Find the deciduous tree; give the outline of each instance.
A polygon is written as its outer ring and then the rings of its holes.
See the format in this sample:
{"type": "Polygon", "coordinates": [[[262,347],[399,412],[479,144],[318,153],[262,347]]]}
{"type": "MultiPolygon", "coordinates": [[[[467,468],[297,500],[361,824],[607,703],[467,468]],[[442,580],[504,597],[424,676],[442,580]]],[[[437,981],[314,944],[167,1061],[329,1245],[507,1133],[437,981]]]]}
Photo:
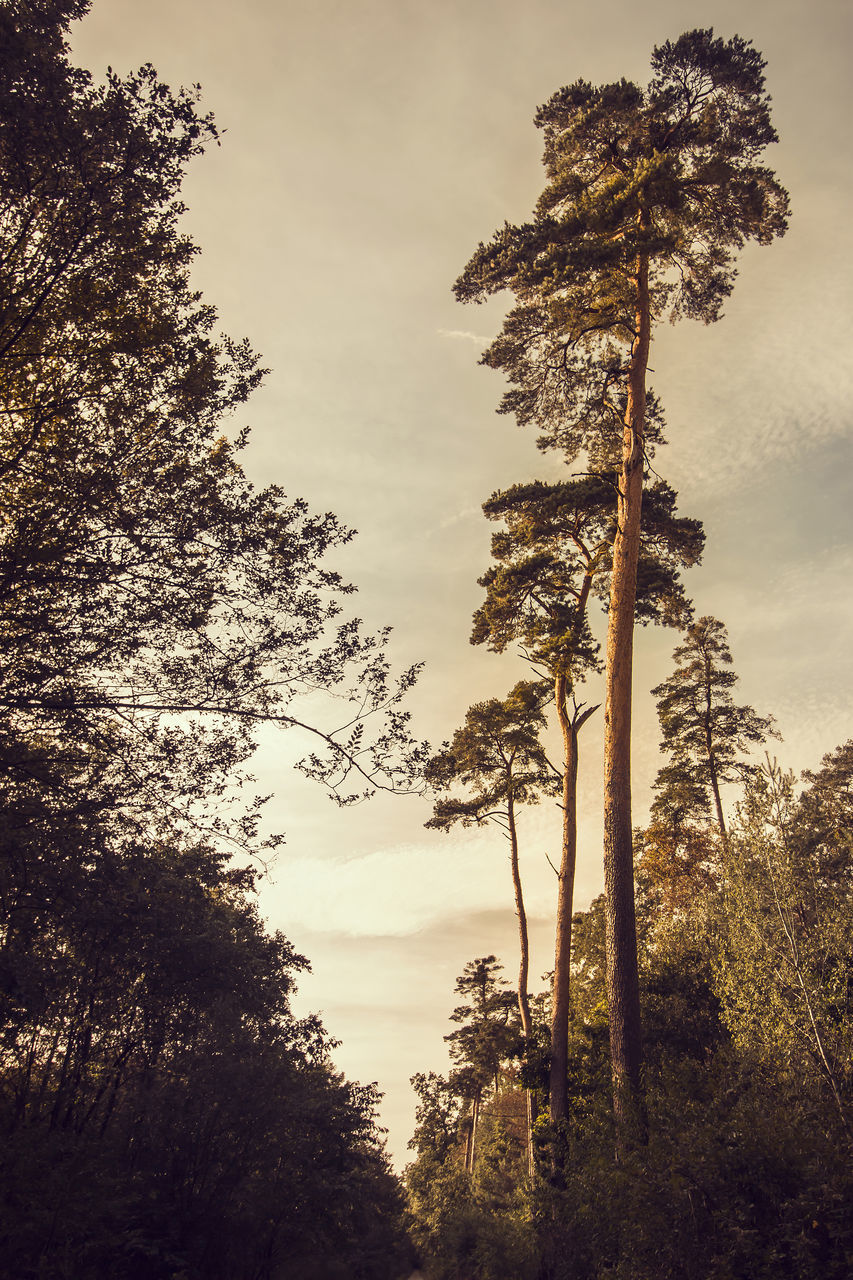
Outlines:
{"type": "Polygon", "coordinates": [[[424,756],[409,737],[399,695],[414,673],[391,677],[382,633],[372,637],[342,611],[350,589],[322,559],[351,536],[338,522],[273,488],[255,490],[239,464],[244,434],[229,443],[222,430],[263,372],[247,344],[216,336],[216,315],[193,288],[190,271],[196,249],[180,230],[180,185],[187,162],[217,136],[194,91],[171,92],[150,66],[99,85],[69,62],[67,26],[89,8],[82,0],[14,0],[0,8],[0,624],[5,647],[0,686],[0,1088],[0,1246],[5,1274],[135,1278],[321,1276],[340,1266],[351,1276],[378,1277],[403,1269],[395,1253],[400,1204],[375,1126],[376,1091],[346,1084],[330,1066],[328,1040],[316,1018],[298,1020],[289,1008],[294,976],[305,964],[285,939],[262,929],[253,897],[254,876],[228,860],[235,847],[262,854],[257,799],[234,812],[259,721],[304,726],[322,746],[303,766],[345,800],[352,792],[411,783],[424,756]],[[296,699],[319,690],[338,705],[326,723],[299,716],[296,699]]]}
{"type": "Polygon", "coordinates": [[[262,719],[304,728],[320,745],[303,766],[344,800],[354,795],[345,779],[359,777],[359,790],[410,784],[424,758],[409,741],[399,699],[415,671],[391,678],[383,633],[372,637],[341,611],[351,589],[322,559],[352,536],[332,515],[315,515],[275,487],[255,490],[238,461],[246,435],[229,444],[222,426],[258,383],[263,371],[247,343],[215,335],[216,313],[193,288],[190,273],[196,248],[180,229],[180,187],[187,162],[218,136],[211,118],[199,112],[197,91],[172,92],[149,66],[123,79],[111,73],[103,86],[69,63],[65,37],[69,20],[85,12],[86,4],[20,2],[0,12],[3,54],[0,66],[0,445],[0,609],[6,652],[0,688],[0,717],[7,734],[54,741],[83,740],[129,766],[124,790],[154,801],[161,770],[145,786],[143,756],[207,750],[208,766],[226,775],[251,751],[252,729],[262,719]],[[301,693],[319,688],[343,695],[348,709],[311,722],[295,707],[301,693]]]}

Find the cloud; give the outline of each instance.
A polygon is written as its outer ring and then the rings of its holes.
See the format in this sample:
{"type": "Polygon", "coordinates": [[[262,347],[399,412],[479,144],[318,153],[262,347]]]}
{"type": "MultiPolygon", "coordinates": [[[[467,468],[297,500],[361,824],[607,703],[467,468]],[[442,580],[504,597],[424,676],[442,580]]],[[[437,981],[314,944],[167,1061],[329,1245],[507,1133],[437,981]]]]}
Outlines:
{"type": "Polygon", "coordinates": [[[489,337],[477,334],[471,331],[463,330],[451,330],[440,328],[437,331],[439,336],[457,340],[469,341],[479,346],[483,347],[489,345],[493,339],[489,337]]]}
{"type": "Polygon", "coordinates": [[[438,529],[444,530],[460,523],[465,522],[473,518],[478,519],[482,517],[482,506],[477,506],[471,505],[442,519],[439,524],[438,529]]]}
{"type": "Polygon", "coordinates": [[[381,849],[353,858],[284,858],[265,892],[265,906],[289,936],[302,930],[334,932],[357,936],[408,936],[450,914],[470,909],[472,905],[502,905],[507,893],[499,832],[484,840],[483,832],[467,836],[381,849]]]}
{"type": "MultiPolygon", "coordinates": [[[[337,934],[355,938],[404,938],[460,920],[475,912],[513,910],[513,897],[507,844],[498,828],[490,827],[445,835],[434,833],[419,843],[399,844],[355,857],[310,858],[284,855],[264,887],[263,907],[287,936],[297,940],[306,933],[337,934]]],[[[524,815],[522,867],[529,913],[547,914],[554,908],[554,875],[545,858],[545,849],[556,859],[559,829],[554,810],[545,804],[524,815]]],[[[578,897],[596,892],[585,869],[579,879],[578,897]]]]}

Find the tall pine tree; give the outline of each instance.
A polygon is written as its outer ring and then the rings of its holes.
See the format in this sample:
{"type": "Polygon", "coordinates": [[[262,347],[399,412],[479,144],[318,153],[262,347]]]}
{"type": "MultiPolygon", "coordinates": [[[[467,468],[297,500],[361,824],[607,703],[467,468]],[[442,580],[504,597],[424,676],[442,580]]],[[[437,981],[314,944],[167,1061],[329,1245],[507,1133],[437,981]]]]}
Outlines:
{"type": "MultiPolygon", "coordinates": [[[[562,822],[552,1007],[549,1103],[557,1156],[559,1129],[568,1114],[568,1053],[573,896],[577,849],[577,793],[579,731],[596,708],[577,702],[577,687],[597,665],[598,646],[589,629],[587,613],[590,596],[606,597],[616,513],[616,488],[612,477],[590,477],[554,484],[535,482],[494,494],[484,506],[486,516],[505,525],[492,539],[493,564],[479,581],[486,589],[486,599],[475,615],[472,639],[500,653],[514,640],[530,662],[550,679],[563,748],[560,766],[562,822]]],[[[702,552],[703,534],[698,522],[675,515],[675,493],[660,480],[651,489],[644,516],[638,592],[638,614],[643,621],[674,619],[689,610],[678,576],[679,566],[694,563],[702,552]]]]}
{"type": "Polygon", "coordinates": [[[759,158],[774,140],[760,54],[739,36],[724,42],[708,30],[694,30],[653,50],[653,77],[647,88],[624,80],[598,87],[582,80],[558,91],[537,113],[536,124],[544,130],[547,182],[530,223],[506,226],[475,252],[455,287],[459,300],[478,300],[507,288],[518,300],[484,362],[505,370],[514,385],[502,407],[541,427],[544,444],[558,444],[572,457],[585,450],[593,467],[616,462],[619,471],[617,525],[614,541],[607,640],[605,726],[605,869],[611,1047],[616,1112],[627,1123],[640,1085],[642,1055],[633,889],[630,760],[632,655],[642,502],[648,449],[649,398],[647,375],[653,324],[668,316],[715,321],[734,284],[736,252],[750,239],[766,245],[786,229],[788,195],[759,158]]]}
{"type": "Polygon", "coordinates": [[[735,705],[731,691],[738,678],[734,671],[725,627],[717,620],[706,615],[685,629],[683,642],[674,649],[675,669],[670,677],[654,689],[662,733],[661,748],[671,759],[659,772],[655,785],[659,795],[652,808],[655,814],[675,808],[684,816],[707,817],[712,806],[723,843],[727,836],[720,787],[744,775],[743,755],[763,743],[773,731],[771,717],[760,717],[750,705],[735,705]]]}

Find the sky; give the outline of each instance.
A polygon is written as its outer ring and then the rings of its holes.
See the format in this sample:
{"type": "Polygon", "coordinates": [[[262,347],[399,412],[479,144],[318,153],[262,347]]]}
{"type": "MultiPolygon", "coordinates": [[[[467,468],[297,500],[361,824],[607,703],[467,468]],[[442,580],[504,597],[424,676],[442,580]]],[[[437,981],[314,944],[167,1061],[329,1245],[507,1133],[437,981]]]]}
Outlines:
{"type": "MultiPolygon", "coordinates": [[[[723,321],[709,328],[689,321],[655,334],[652,381],[665,406],[669,443],[655,464],[680,494],[680,511],[704,521],[708,543],[702,564],[686,580],[697,611],[726,623],[739,679],[737,698],[775,716],[783,740],[772,747],[783,765],[802,771],[851,735],[853,476],[853,256],[850,249],[853,9],[847,0],[650,0],[641,7],[623,0],[526,0],[242,0],[98,0],[72,34],[73,53],[97,76],[151,62],[171,85],[199,83],[223,133],[222,144],[194,163],[185,185],[186,229],[201,247],[194,278],[231,336],[248,337],[272,372],[230,429],[252,427],[245,468],[259,484],[276,483],[359,531],[334,564],[358,587],[357,608],[369,627],[392,626],[394,661],[426,664],[410,704],[415,732],[436,744],[452,736],[472,702],[504,694],[525,673],[520,660],[469,646],[471,615],[480,603],[491,530],[480,507],[493,491],[523,480],[565,477],[562,459],[537,453],[533,433],[494,413],[504,387],[500,375],[478,365],[479,353],[500,328],[505,302],[462,307],[451,288],[476,246],[503,223],[526,220],[544,182],[534,110],[571,81],[647,80],[651,47],[697,25],[750,38],[764,55],[779,142],[767,156],[793,201],[790,231],[770,248],[747,248],[723,321]]],[[[270,729],[262,732],[255,772],[271,800],[269,826],[286,832],[286,844],[262,888],[261,911],[312,962],[296,1000],[298,1012],[319,1011],[339,1045],[335,1060],[350,1078],[380,1085],[390,1153],[401,1168],[414,1122],[413,1072],[448,1067],[445,1044],[455,979],[468,960],[494,952],[512,979],[518,960],[507,847],[496,829],[443,833],[424,830],[431,804],[420,797],[383,797],[342,812],[291,767],[306,745],[270,729]]],[[[669,674],[676,636],[651,627],[638,632],[635,657],[634,820],[642,823],[660,760],[652,688],[669,674]]],[[[558,856],[559,812],[549,803],[525,813],[521,851],[536,976],[551,969],[556,881],[545,855],[558,856]]],[[[582,733],[577,907],[582,909],[601,888],[601,713],[582,733]]],[[[588,700],[604,696],[593,680],[588,700]]]]}

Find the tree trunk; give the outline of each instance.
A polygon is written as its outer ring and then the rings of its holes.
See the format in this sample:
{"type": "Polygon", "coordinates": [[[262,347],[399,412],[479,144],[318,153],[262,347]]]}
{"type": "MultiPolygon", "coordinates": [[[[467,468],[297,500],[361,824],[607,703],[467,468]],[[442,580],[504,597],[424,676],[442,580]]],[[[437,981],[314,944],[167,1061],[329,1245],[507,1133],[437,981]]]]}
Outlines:
{"type": "Polygon", "coordinates": [[[551,1054],[549,1085],[549,1116],[554,1134],[552,1145],[552,1173],[556,1173],[559,1165],[559,1126],[566,1121],[568,1109],[568,1050],[570,1007],[570,977],[573,904],[577,843],[577,809],[578,735],[581,727],[598,707],[590,707],[581,713],[576,706],[571,718],[567,708],[568,678],[565,672],[555,675],[555,702],[563,740],[562,834],[555,944],[555,962],[552,995],[551,1054]]]}
{"type": "Polygon", "coordinates": [[[514,814],[514,805],[510,781],[507,810],[511,854],[511,868],[518,925],[520,948],[520,962],[518,982],[518,1001],[523,1032],[526,1040],[531,1036],[532,1028],[528,989],[529,959],[529,944],[527,920],[523,897],[519,866],[517,831],[514,814]]]}
{"type": "MultiPolygon", "coordinates": [[[[511,852],[511,865],[520,943],[520,962],[518,982],[518,1004],[525,1043],[530,1046],[532,1038],[532,1020],[530,1010],[528,987],[529,963],[529,942],[527,920],[523,897],[519,866],[517,831],[515,822],[511,775],[508,779],[508,798],[507,811],[511,852]]],[[[526,1145],[528,1175],[534,1176],[534,1158],[532,1133],[534,1117],[532,1093],[528,1088],[525,1092],[526,1106],[526,1145]]]]}
{"type": "Polygon", "coordinates": [[[624,429],[617,526],[614,544],[607,642],[604,760],[604,856],[608,1002],[615,1119],[622,1138],[639,1115],[642,1053],[633,873],[630,766],[633,638],[643,484],[646,374],[650,341],[650,318],[647,259],[640,258],[636,280],[635,339],[632,348],[624,429]]]}
{"type": "Polygon", "coordinates": [[[470,1126],[466,1147],[465,1168],[467,1173],[472,1174],[474,1169],[475,1159],[476,1137],[480,1109],[481,1093],[479,1088],[473,1099],[470,1126]]]}
{"type": "Polygon", "coordinates": [[[708,757],[709,775],[722,842],[724,851],[727,847],[727,834],[722,807],[712,730],[712,699],[710,658],[706,653],[704,662],[705,672],[705,731],[706,749],[708,757]]]}
{"type": "Polygon", "coordinates": [[[562,842],[558,886],[554,973],[552,994],[551,1055],[549,1087],[550,1121],[555,1134],[552,1152],[552,1169],[556,1172],[554,1156],[558,1145],[557,1129],[566,1119],[568,1107],[568,1090],[567,1086],[571,943],[577,832],[576,815],[577,753],[577,733],[567,711],[567,681],[564,672],[555,676],[555,701],[563,742],[562,827],[562,842]]]}

